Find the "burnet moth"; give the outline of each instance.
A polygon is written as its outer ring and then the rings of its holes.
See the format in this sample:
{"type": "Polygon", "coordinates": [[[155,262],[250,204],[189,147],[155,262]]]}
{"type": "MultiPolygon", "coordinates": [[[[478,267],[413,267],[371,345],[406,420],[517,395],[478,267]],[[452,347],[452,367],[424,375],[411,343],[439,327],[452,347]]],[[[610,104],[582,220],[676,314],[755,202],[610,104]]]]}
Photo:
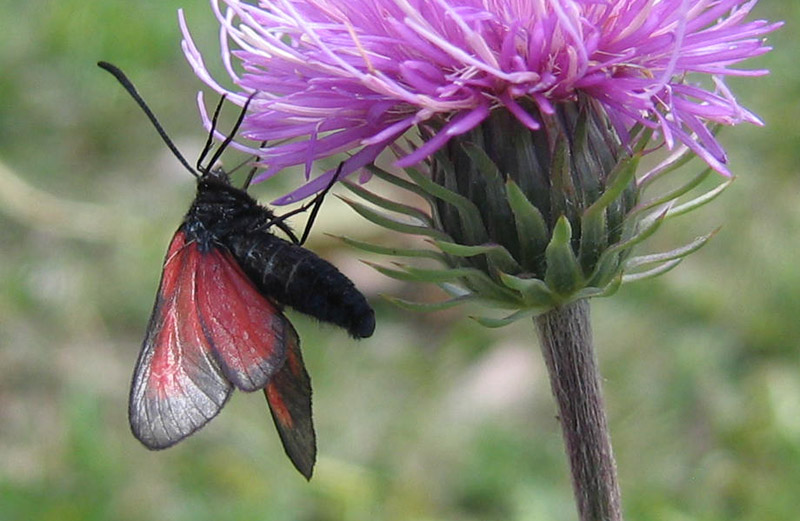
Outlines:
{"type": "Polygon", "coordinates": [[[345,329],[355,338],[371,337],[375,326],[374,312],[352,282],[328,262],[302,247],[324,196],[338,176],[313,201],[280,216],[255,201],[245,190],[232,186],[225,170],[212,168],[238,130],[252,97],[247,100],[231,133],[203,167],[202,163],[212,148],[214,129],[224,97],[216,108],[208,140],[194,170],[176,148],[128,78],[117,67],[102,61],[97,64],[114,76],[141,107],[173,154],[197,179],[197,195],[168,247],[157,296],[133,377],[129,405],[129,419],[133,435],[151,450],[165,449],[197,431],[218,414],[235,388],[248,392],[263,390],[285,451],[296,468],[310,480],[316,456],[316,444],[312,418],[310,380],[303,362],[298,334],[282,311],[283,305],[345,329]],[[299,240],[285,222],[286,218],[312,208],[306,228],[299,240]],[[291,243],[272,234],[273,225],[285,232],[291,243]]]}

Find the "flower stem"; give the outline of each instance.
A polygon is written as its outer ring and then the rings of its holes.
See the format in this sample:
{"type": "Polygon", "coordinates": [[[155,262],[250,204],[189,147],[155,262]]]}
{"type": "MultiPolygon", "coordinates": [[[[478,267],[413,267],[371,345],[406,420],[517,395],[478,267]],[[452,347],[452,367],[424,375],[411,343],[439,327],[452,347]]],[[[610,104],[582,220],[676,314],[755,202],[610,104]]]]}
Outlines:
{"type": "Polygon", "coordinates": [[[616,469],[602,396],[600,380],[592,340],[588,300],[581,300],[550,311],[534,319],[550,377],[551,387],[557,402],[562,432],[570,462],[574,492],[581,521],[622,521],[620,506],[620,495],[616,474],[616,469]]]}

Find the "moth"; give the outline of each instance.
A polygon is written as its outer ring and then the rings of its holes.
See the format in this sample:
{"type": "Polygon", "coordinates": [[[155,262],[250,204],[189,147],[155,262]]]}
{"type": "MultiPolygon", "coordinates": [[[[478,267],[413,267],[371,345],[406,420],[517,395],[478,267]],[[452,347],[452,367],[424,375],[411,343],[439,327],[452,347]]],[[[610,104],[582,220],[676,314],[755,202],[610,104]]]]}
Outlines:
{"type": "Polygon", "coordinates": [[[134,436],[152,451],[169,447],[200,429],[219,413],[235,388],[247,392],[263,390],[285,451],[294,465],[309,480],[316,458],[316,440],[312,419],[310,379],[303,362],[298,334],[283,312],[285,306],[347,330],[355,338],[367,338],[374,333],[375,313],[351,280],[328,262],[303,246],[324,197],[339,175],[341,164],[329,185],[310,202],[280,216],[260,204],[245,191],[254,169],[242,189],[233,186],[227,173],[221,168],[212,168],[239,129],[252,97],[248,99],[229,135],[203,166],[213,144],[213,137],[224,96],[214,112],[208,140],[193,169],[185,160],[128,78],[117,67],[102,61],[98,65],[115,76],[146,114],[170,150],[197,179],[197,195],[169,245],[156,298],[132,380],[129,404],[129,421],[134,436]],[[310,208],[311,212],[303,234],[299,239],[285,221],[289,217],[310,208]],[[273,234],[275,227],[285,232],[289,241],[273,234]]]}

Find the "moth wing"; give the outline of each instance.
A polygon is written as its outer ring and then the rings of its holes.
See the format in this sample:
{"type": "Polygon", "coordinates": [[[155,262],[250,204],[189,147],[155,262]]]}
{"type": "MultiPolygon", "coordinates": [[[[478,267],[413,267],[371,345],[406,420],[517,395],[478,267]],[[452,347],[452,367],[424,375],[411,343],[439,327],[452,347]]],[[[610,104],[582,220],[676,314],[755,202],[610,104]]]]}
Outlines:
{"type": "Polygon", "coordinates": [[[312,420],[311,385],[309,376],[305,368],[300,349],[299,337],[293,327],[289,324],[290,335],[288,335],[286,360],[283,366],[271,379],[264,391],[274,421],[286,453],[294,465],[307,479],[311,478],[316,457],[316,438],[312,420]]]}
{"type": "Polygon", "coordinates": [[[204,331],[197,304],[198,275],[204,262],[204,256],[193,242],[186,245],[185,233],[179,229],[171,242],[164,265],[161,282],[143,346],[134,371],[129,404],[129,418],[133,435],[150,449],[161,449],[171,446],[199,429],[219,413],[232,391],[232,385],[225,377],[212,352],[212,347],[204,331]]]}
{"type": "Polygon", "coordinates": [[[252,391],[263,389],[271,378],[285,364],[287,343],[295,333],[291,325],[275,303],[260,293],[227,249],[213,248],[203,254],[203,261],[197,267],[197,285],[196,304],[203,329],[211,346],[211,350],[224,376],[236,387],[244,391],[252,391]]]}

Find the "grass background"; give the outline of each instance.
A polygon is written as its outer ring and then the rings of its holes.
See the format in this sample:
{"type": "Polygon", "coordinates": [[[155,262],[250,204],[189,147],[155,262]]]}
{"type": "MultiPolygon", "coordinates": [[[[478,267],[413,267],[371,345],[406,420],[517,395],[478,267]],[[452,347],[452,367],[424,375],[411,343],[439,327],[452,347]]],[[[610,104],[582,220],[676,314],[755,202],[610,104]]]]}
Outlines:
{"type": "MultiPolygon", "coordinates": [[[[376,305],[379,326],[374,337],[357,343],[341,332],[289,313],[302,336],[306,361],[313,380],[320,456],[313,481],[306,483],[285,458],[261,394],[236,394],[221,415],[199,434],[165,452],[149,453],[129,434],[126,416],[128,382],[150,311],[165,248],[193,195],[193,180],[177,164],[122,89],[94,63],[103,58],[126,69],[187,157],[195,157],[206,135],[198,122],[194,98],[200,85],[181,56],[175,11],[182,6],[210,65],[217,70],[215,24],[205,1],[23,1],[0,0],[0,373],[0,520],[253,520],[564,520],[576,518],[559,431],[543,365],[529,322],[494,331],[477,326],[460,311],[423,316],[402,312],[382,302],[377,294],[416,295],[427,290],[399,285],[376,275],[322,232],[374,237],[378,232],[332,198],[326,202],[310,245],[351,276],[376,305]]],[[[769,37],[776,51],[748,65],[773,69],[769,77],[731,82],[741,101],[764,118],[767,128],[741,127],[722,133],[738,180],[718,201],[664,229],[653,247],[678,245],[722,223],[723,229],[708,246],[663,278],[623,288],[616,297],[593,303],[594,325],[628,520],[795,521],[800,507],[800,202],[799,71],[798,67],[800,3],[762,0],[755,16],[788,21],[785,28],[769,37]]],[[[253,190],[264,201],[293,185],[288,175],[253,190]]]]}

